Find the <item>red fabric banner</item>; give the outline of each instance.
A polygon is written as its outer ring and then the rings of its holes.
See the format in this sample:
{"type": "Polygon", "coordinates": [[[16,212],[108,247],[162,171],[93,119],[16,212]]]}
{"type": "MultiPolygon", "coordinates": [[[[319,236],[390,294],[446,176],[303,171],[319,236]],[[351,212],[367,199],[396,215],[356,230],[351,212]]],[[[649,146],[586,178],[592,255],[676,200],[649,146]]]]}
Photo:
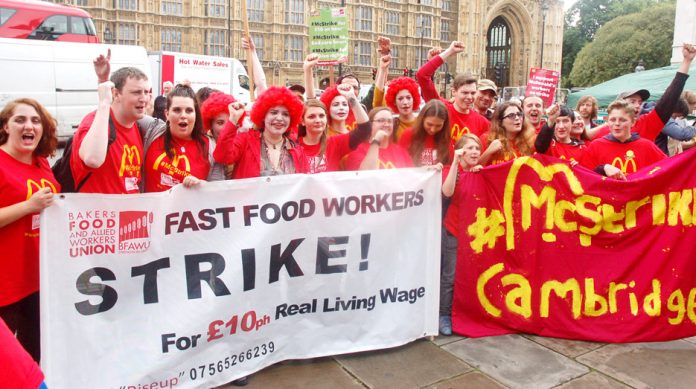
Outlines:
{"type": "Polygon", "coordinates": [[[453,328],[456,333],[476,337],[521,332],[554,337],[611,342],[661,341],[696,335],[696,200],[695,150],[662,161],[633,174],[626,183],[606,178],[579,166],[572,167],[565,161],[542,155],[525,157],[472,174],[466,174],[457,186],[460,205],[459,245],[453,309],[453,328]]]}

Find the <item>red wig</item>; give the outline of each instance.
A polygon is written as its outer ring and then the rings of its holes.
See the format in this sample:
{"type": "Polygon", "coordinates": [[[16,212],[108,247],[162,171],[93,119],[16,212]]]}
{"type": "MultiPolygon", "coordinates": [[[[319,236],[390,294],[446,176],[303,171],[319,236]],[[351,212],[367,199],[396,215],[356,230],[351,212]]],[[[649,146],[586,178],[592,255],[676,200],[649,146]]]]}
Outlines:
{"type": "MultiPolygon", "coordinates": [[[[324,91],[320,97],[321,102],[326,106],[328,115],[327,116],[327,125],[330,126],[333,120],[331,117],[330,112],[331,104],[337,96],[341,96],[338,90],[336,85],[334,85],[324,91]]],[[[355,122],[355,120],[352,109],[351,110],[349,105],[349,113],[346,119],[346,124],[349,124],[355,122]]]]}
{"type": "Polygon", "coordinates": [[[283,106],[289,111],[290,119],[289,130],[297,127],[302,117],[304,106],[301,100],[291,91],[285,87],[271,86],[264,93],[260,95],[254,103],[250,115],[250,119],[259,130],[263,127],[266,114],[272,107],[283,106]]]}
{"type": "Polygon", "coordinates": [[[217,92],[210,95],[208,99],[201,105],[201,112],[204,129],[209,131],[212,127],[212,122],[216,116],[222,113],[229,113],[228,105],[236,101],[236,99],[232,96],[221,92],[217,92]]]}
{"type": "Polygon", "coordinates": [[[385,97],[386,104],[393,112],[398,114],[399,111],[396,105],[396,95],[402,90],[407,90],[411,95],[413,99],[413,111],[416,111],[420,107],[421,99],[416,81],[409,77],[398,77],[390,82],[385,97]]]}

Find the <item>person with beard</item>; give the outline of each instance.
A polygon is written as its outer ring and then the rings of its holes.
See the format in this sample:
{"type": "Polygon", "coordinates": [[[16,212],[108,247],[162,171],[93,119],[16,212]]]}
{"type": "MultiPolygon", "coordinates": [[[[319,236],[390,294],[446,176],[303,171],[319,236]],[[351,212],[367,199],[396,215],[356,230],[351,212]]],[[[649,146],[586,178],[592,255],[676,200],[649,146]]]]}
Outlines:
{"type": "Polygon", "coordinates": [[[490,121],[492,117],[497,96],[497,88],[494,82],[488,79],[482,79],[478,81],[477,90],[474,101],[474,106],[477,112],[490,121]]]}
{"type": "Polygon", "coordinates": [[[586,131],[593,133],[592,129],[596,128],[600,125],[594,121],[598,116],[598,103],[597,99],[592,96],[582,96],[577,102],[575,111],[579,113],[581,118],[583,121],[586,131]]]}
{"type": "Polygon", "coordinates": [[[436,70],[451,56],[464,52],[465,48],[463,42],[453,41],[446,50],[434,49],[429,52],[433,57],[416,72],[416,79],[421,89],[422,95],[426,102],[436,98],[444,102],[449,111],[451,141],[455,143],[463,133],[472,133],[480,137],[489,130],[490,124],[488,120],[473,109],[474,100],[477,90],[477,80],[473,77],[460,74],[455,77],[452,86],[453,103],[441,98],[437,91],[432,78],[436,70]]]}

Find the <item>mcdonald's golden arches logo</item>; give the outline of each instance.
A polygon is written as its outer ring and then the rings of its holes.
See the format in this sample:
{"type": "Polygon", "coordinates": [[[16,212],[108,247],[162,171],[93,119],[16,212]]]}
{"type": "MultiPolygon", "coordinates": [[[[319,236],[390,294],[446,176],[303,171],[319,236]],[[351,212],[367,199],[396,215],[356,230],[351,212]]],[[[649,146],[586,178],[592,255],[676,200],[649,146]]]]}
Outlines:
{"type": "Polygon", "coordinates": [[[456,142],[461,136],[470,132],[469,128],[465,126],[460,128],[459,124],[454,124],[451,128],[451,137],[453,142],[456,142]]]}
{"type": "MultiPolygon", "coordinates": [[[[186,155],[178,155],[174,154],[176,155],[172,158],[171,166],[184,170],[187,172],[191,172],[191,166],[190,161],[186,155]],[[185,169],[182,169],[179,165],[183,160],[185,169]]],[[[164,152],[158,156],[155,161],[153,165],[153,170],[157,170],[166,156],[168,155],[164,152]]]]}
{"type": "Polygon", "coordinates": [[[635,161],[635,154],[632,150],[628,150],[625,155],[623,159],[619,157],[615,157],[613,161],[612,160],[612,165],[620,169],[624,173],[634,173],[638,170],[635,161]],[[628,171],[629,166],[632,166],[632,171],[628,171]]]}
{"type": "Polygon", "coordinates": [[[385,162],[381,160],[378,160],[378,165],[379,169],[394,169],[396,168],[394,164],[390,161],[385,162]]]}
{"type": "Polygon", "coordinates": [[[32,179],[27,179],[27,199],[31,198],[32,195],[37,192],[43,188],[48,187],[52,190],[53,193],[57,193],[55,185],[49,180],[43,178],[38,182],[32,179]]]}
{"type": "MultiPolygon", "coordinates": [[[[124,176],[125,171],[137,171],[139,174],[141,164],[142,163],[140,154],[137,146],[133,145],[124,145],[124,151],[122,157],[121,166],[119,172],[119,176],[124,176]],[[134,164],[135,161],[138,164],[134,164]]],[[[131,176],[133,175],[137,176],[138,174],[130,174],[131,176]]]]}

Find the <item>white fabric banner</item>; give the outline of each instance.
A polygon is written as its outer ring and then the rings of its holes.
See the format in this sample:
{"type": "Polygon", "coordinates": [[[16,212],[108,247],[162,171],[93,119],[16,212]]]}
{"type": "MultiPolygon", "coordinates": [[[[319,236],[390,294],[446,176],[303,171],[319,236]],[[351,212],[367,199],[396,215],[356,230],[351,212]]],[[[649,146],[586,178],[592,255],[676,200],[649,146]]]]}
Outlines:
{"type": "Polygon", "coordinates": [[[61,195],[41,216],[41,296],[42,364],[49,388],[133,388],[137,389],[213,387],[254,372],[281,360],[324,356],[398,346],[437,332],[440,255],[440,173],[422,169],[400,169],[379,171],[328,173],[205,183],[191,190],[179,186],[168,192],[126,196],[79,194],[61,195]]]}

